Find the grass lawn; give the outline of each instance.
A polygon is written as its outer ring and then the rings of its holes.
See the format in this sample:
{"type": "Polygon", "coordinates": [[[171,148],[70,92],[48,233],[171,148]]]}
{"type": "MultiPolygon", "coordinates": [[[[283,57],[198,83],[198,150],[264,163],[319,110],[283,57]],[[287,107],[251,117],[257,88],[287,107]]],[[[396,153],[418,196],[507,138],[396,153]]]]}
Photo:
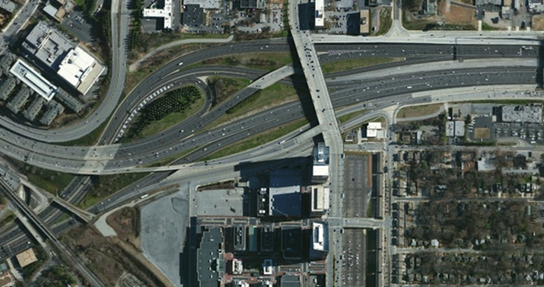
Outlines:
{"type": "Polygon", "coordinates": [[[224,115],[207,126],[206,129],[210,129],[227,123],[237,118],[250,113],[257,113],[262,110],[288,102],[296,100],[298,97],[295,88],[291,86],[283,84],[276,83],[256,93],[232,108],[224,115]]]}
{"type": "Polygon", "coordinates": [[[253,53],[237,54],[229,56],[220,57],[209,59],[196,63],[185,68],[192,68],[204,65],[213,65],[228,66],[243,67],[268,71],[277,69],[288,64],[292,63],[292,58],[290,52],[260,52],[258,53],[253,53]]]}
{"type": "Polygon", "coordinates": [[[380,14],[380,25],[379,30],[374,34],[377,36],[384,35],[391,29],[392,23],[391,12],[391,8],[387,7],[381,9],[380,14]]]}
{"type": "Polygon", "coordinates": [[[363,110],[356,111],[339,117],[339,121],[341,124],[349,121],[350,120],[355,118],[359,116],[364,114],[367,111],[363,109],[363,110]]]}
{"type": "MultiPolygon", "coordinates": [[[[170,128],[181,122],[197,112],[201,109],[205,102],[204,97],[200,97],[192,104],[190,108],[182,112],[177,112],[171,113],[166,116],[160,120],[151,122],[151,124],[144,127],[140,134],[135,136],[134,139],[145,138],[161,132],[170,128]]],[[[133,140],[132,138],[128,140],[133,140]]]]}
{"type": "Polygon", "coordinates": [[[372,66],[393,62],[404,61],[404,58],[384,57],[374,57],[370,58],[362,58],[343,60],[332,62],[324,63],[322,66],[323,73],[328,74],[326,73],[331,73],[343,71],[372,66]]]}
{"type": "Polygon", "coordinates": [[[21,172],[27,176],[30,182],[54,195],[63,190],[73,179],[75,175],[67,173],[63,173],[46,169],[41,168],[29,165],[23,162],[14,160],[9,161],[18,168],[21,172]]]}
{"type": "Polygon", "coordinates": [[[223,102],[246,87],[250,84],[250,80],[247,79],[228,77],[212,76],[207,79],[207,82],[211,89],[215,94],[214,102],[212,103],[212,107],[217,105],[223,102]]]}
{"type": "Polygon", "coordinates": [[[217,151],[211,154],[203,159],[201,160],[210,160],[215,159],[234,154],[254,148],[275,140],[308,124],[308,121],[305,119],[301,119],[283,125],[275,128],[252,136],[242,141],[235,143],[217,151]]]}
{"type": "Polygon", "coordinates": [[[16,215],[10,210],[9,210],[4,213],[4,214],[0,219],[0,228],[1,228],[10,224],[16,219],[16,215]]]}
{"type": "Polygon", "coordinates": [[[112,175],[92,176],[91,178],[93,186],[91,191],[87,192],[83,198],[77,205],[79,208],[86,209],[92,206],[118,191],[123,188],[133,183],[150,174],[151,173],[130,173],[126,174],[118,174],[112,175]]]}
{"type": "Polygon", "coordinates": [[[399,110],[397,114],[397,118],[403,118],[418,117],[428,115],[436,112],[441,108],[442,104],[434,104],[430,105],[425,105],[406,107],[399,110]]]}

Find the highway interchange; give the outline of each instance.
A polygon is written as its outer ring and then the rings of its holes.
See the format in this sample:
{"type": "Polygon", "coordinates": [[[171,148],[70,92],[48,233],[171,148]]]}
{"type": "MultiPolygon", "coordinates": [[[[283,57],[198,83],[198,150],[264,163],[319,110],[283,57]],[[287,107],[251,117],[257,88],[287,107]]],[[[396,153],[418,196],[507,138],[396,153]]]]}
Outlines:
{"type": "MultiPolygon", "coordinates": [[[[207,100],[205,107],[210,107],[211,91],[199,77],[212,75],[242,77],[258,82],[267,73],[263,71],[229,67],[202,67],[180,70],[180,61],[185,67],[206,59],[239,53],[273,52],[282,51],[294,53],[293,43],[284,38],[271,40],[226,44],[195,52],[173,60],[141,82],[119,105],[115,104],[120,98],[125,71],[125,49],[113,49],[113,75],[105,102],[87,119],[76,125],[51,132],[30,129],[2,118],[0,122],[4,128],[0,129],[2,152],[7,155],[37,166],[72,173],[86,175],[142,171],[158,171],[110,198],[111,203],[91,208],[94,212],[100,212],[119,204],[119,199],[134,196],[137,186],[148,186],[166,178],[173,172],[164,167],[143,169],[139,168],[181,152],[195,150],[190,154],[174,162],[178,169],[186,165],[200,166],[205,170],[205,165],[192,163],[221,148],[255,134],[304,117],[312,119],[312,126],[317,124],[310,97],[302,95],[300,100],[262,111],[247,118],[206,131],[201,130],[222,116],[228,109],[257,92],[259,88],[249,87],[241,91],[230,99],[209,111],[204,109],[189,119],[162,133],[145,139],[123,144],[114,144],[127,120],[141,103],[163,87],[173,88],[186,84],[196,84],[204,93],[207,100]],[[99,141],[101,145],[90,147],[63,146],[57,144],[78,138],[90,132],[109,119],[108,124],[99,141]]],[[[456,87],[467,87],[479,85],[541,84],[541,66],[521,65],[506,61],[501,65],[501,59],[509,58],[538,60],[540,56],[539,48],[526,49],[524,43],[496,46],[491,47],[487,45],[415,44],[396,45],[395,44],[314,44],[320,63],[363,57],[404,57],[406,61],[387,64],[371,68],[325,75],[326,85],[330,93],[330,103],[335,109],[367,103],[394,105],[400,101],[408,102],[414,92],[456,87]],[[481,58],[495,59],[496,63],[492,70],[483,63],[481,67],[446,69],[438,71],[399,72],[411,65],[443,61],[462,60],[466,63],[481,58]],[[392,67],[399,69],[398,75],[354,78],[357,75],[392,67]]],[[[15,227],[9,227],[1,232],[0,241],[7,249],[0,252],[0,258],[27,247],[27,238],[15,227]]],[[[89,176],[79,176],[61,194],[70,202],[78,202],[90,187],[89,176]]],[[[127,31],[119,31],[128,18],[125,13],[112,9],[112,23],[116,22],[119,13],[122,20],[119,26],[113,24],[112,31],[113,47],[122,46],[121,35],[125,35],[127,31]]],[[[54,207],[50,206],[40,213],[40,218],[50,226],[57,221],[61,213],[54,207]]],[[[287,84],[300,83],[301,79],[296,77],[286,77],[281,81],[287,84]]],[[[71,223],[58,224],[54,231],[59,232],[68,229],[71,223]]],[[[277,148],[275,141],[264,148],[263,152],[277,148]]],[[[295,72],[300,73],[301,67],[295,61],[295,72]]],[[[311,127],[305,127],[298,134],[308,131],[311,127]]],[[[429,100],[422,97],[411,102],[429,100]]],[[[333,109],[329,108],[332,116],[336,116],[333,109]]]]}

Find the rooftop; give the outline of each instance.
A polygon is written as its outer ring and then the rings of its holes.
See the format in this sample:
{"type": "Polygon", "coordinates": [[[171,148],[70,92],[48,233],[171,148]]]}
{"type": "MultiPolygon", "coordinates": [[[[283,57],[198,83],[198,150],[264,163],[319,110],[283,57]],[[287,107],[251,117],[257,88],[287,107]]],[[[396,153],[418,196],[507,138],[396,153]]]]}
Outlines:
{"type": "Polygon", "coordinates": [[[504,122],[513,122],[536,123],[540,123],[542,120],[542,104],[536,104],[534,105],[527,105],[523,106],[519,105],[505,105],[501,107],[501,120],[504,122]]]}
{"type": "Polygon", "coordinates": [[[41,76],[39,72],[34,69],[29,65],[20,59],[19,58],[10,70],[10,73],[14,75],[38,94],[48,101],[52,99],[56,93],[57,87],[53,85],[43,77],[41,76]]]}
{"type": "Polygon", "coordinates": [[[274,216],[294,216],[298,217],[301,216],[301,186],[302,180],[300,172],[295,170],[278,170],[270,172],[269,203],[269,215],[274,216]]]}
{"type": "Polygon", "coordinates": [[[164,18],[164,29],[172,29],[172,11],[173,7],[172,0],[165,0],[164,3],[164,7],[159,9],[153,8],[147,8],[143,9],[143,17],[147,17],[164,18]]]}
{"type": "Polygon", "coordinates": [[[20,253],[16,255],[17,260],[20,266],[20,267],[24,267],[32,263],[37,261],[37,259],[32,248],[29,249],[20,253]]]}
{"type": "Polygon", "coordinates": [[[223,253],[221,251],[223,239],[223,235],[220,227],[211,227],[210,229],[203,232],[202,240],[197,252],[197,265],[198,280],[201,286],[218,286],[219,280],[218,280],[223,274],[225,270],[225,263],[223,253]]]}
{"type": "Polygon", "coordinates": [[[221,5],[221,1],[219,0],[183,0],[183,5],[199,5],[201,8],[206,9],[220,9],[221,5]]]}
{"type": "Polygon", "coordinates": [[[23,47],[46,65],[56,71],[64,57],[69,51],[75,47],[75,43],[70,40],[59,31],[55,29],[44,21],[40,21],[30,32],[23,43],[23,47]]]}
{"type": "Polygon", "coordinates": [[[202,7],[201,9],[198,5],[186,5],[182,16],[183,24],[183,25],[194,26],[199,26],[203,24],[204,15],[203,11],[202,7]]]}
{"type": "Polygon", "coordinates": [[[16,3],[9,0],[0,0],[0,8],[4,9],[5,10],[10,13],[12,13],[16,10],[18,6],[16,3]]]}

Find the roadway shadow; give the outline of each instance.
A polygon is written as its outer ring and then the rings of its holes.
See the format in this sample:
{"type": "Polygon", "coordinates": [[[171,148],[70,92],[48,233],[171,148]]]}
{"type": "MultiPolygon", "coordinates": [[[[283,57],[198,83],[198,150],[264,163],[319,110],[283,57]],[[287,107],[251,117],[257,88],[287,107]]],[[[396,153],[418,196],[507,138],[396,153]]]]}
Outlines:
{"type": "Polygon", "coordinates": [[[544,81],[543,77],[544,75],[543,71],[544,63],[544,41],[539,41],[537,57],[538,61],[537,66],[536,77],[536,81],[539,89],[543,88],[544,81]]]}

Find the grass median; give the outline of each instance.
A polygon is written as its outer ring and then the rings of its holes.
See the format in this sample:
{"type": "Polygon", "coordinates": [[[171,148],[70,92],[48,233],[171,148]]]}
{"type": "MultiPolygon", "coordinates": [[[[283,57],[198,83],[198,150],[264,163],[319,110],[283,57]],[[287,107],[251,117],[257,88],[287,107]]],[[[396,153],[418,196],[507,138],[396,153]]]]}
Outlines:
{"type": "Polygon", "coordinates": [[[433,104],[431,105],[423,105],[406,107],[399,110],[397,114],[397,118],[404,118],[419,117],[428,115],[432,114],[436,112],[441,108],[442,104],[433,104]]]}
{"type": "Polygon", "coordinates": [[[238,153],[260,146],[273,141],[294,131],[308,124],[308,121],[305,119],[300,119],[282,125],[273,129],[253,135],[243,140],[223,148],[213,153],[202,159],[203,161],[215,159],[238,153]]]}
{"type": "Polygon", "coordinates": [[[338,119],[341,124],[346,122],[350,121],[350,120],[362,115],[367,111],[363,109],[363,110],[356,111],[339,117],[338,119]]]}
{"type": "Polygon", "coordinates": [[[391,8],[387,7],[385,7],[380,10],[380,15],[379,17],[380,21],[380,25],[379,29],[376,33],[375,35],[378,36],[384,35],[391,29],[392,23],[391,12],[391,8]]]}
{"type": "Polygon", "coordinates": [[[335,61],[322,64],[322,69],[325,74],[344,71],[366,67],[374,66],[387,63],[403,61],[405,60],[405,58],[385,57],[373,57],[371,58],[359,58],[343,60],[335,61]]]}
{"type": "Polygon", "coordinates": [[[256,53],[251,53],[237,54],[204,60],[182,68],[181,70],[185,70],[202,66],[209,65],[219,66],[242,67],[269,71],[277,69],[286,65],[292,63],[292,57],[290,53],[286,52],[260,52],[256,53]]]}

